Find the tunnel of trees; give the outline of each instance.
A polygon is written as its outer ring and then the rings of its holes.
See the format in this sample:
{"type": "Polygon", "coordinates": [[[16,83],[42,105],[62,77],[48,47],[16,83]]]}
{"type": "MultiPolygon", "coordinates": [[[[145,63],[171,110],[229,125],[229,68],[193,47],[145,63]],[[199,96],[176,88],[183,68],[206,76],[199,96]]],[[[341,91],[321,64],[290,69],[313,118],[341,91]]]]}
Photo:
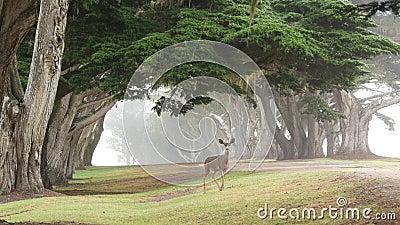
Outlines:
{"type": "MultiPolygon", "coordinates": [[[[165,47],[184,41],[205,39],[223,42],[239,48],[253,58],[263,71],[273,90],[279,114],[272,154],[279,159],[289,159],[323,157],[323,141],[327,141],[327,156],[371,154],[368,144],[368,126],[373,114],[382,108],[400,102],[396,73],[383,73],[384,68],[371,71],[377,76],[373,76],[365,61],[378,56],[377,60],[400,52],[400,45],[369,30],[376,23],[365,17],[365,11],[375,13],[376,5],[363,7],[364,13],[354,13],[358,8],[348,1],[332,0],[266,1],[257,5],[253,21],[249,24],[250,5],[247,1],[237,0],[215,1],[192,0],[186,1],[161,0],[152,2],[135,0],[61,0],[57,1],[47,0],[38,1],[22,0],[17,5],[10,0],[0,0],[0,97],[2,105],[0,124],[0,193],[7,193],[13,190],[40,192],[55,185],[64,185],[72,177],[75,170],[90,165],[92,155],[102,133],[105,113],[122,98],[131,75],[146,58],[165,47]],[[391,89],[390,93],[378,94],[361,101],[354,96],[354,91],[371,81],[388,85],[391,89]]],[[[168,72],[160,82],[160,86],[171,87],[186,79],[197,76],[211,76],[226,82],[245,97],[254,98],[243,80],[229,70],[213,65],[195,64],[183,65],[168,72]]],[[[257,115],[251,117],[253,134],[258,130],[257,115]]],[[[255,141],[248,145],[249,156],[254,149],[255,141]]],[[[205,99],[197,99],[190,104],[203,104],[205,99]]],[[[382,119],[390,124],[390,119],[381,114],[382,119]]],[[[395,64],[389,62],[392,71],[396,71],[395,64]]]]}

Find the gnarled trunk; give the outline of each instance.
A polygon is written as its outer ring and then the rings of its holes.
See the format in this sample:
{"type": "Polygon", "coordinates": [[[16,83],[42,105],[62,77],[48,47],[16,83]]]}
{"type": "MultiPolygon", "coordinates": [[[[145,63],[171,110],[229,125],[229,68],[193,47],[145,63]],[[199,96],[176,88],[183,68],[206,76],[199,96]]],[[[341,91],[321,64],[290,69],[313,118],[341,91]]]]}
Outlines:
{"type": "Polygon", "coordinates": [[[372,154],[369,147],[368,142],[368,127],[372,114],[366,114],[366,111],[353,95],[353,94],[342,91],[335,91],[335,97],[336,101],[339,107],[348,117],[340,119],[340,123],[342,135],[342,143],[340,148],[337,153],[342,155],[347,154],[351,155],[362,154],[372,154]]]}
{"type": "Polygon", "coordinates": [[[43,185],[40,172],[40,167],[41,151],[49,118],[52,111],[61,70],[61,61],[64,49],[64,34],[66,23],[68,7],[68,0],[53,1],[49,0],[41,0],[40,13],[36,33],[34,49],[27,89],[24,98],[24,104],[21,108],[21,112],[16,127],[17,172],[16,183],[16,189],[38,193],[43,192],[43,185]]]}
{"type": "Polygon", "coordinates": [[[46,170],[51,184],[56,185],[63,185],[67,184],[68,179],[72,178],[72,175],[75,170],[75,163],[77,152],[77,146],[83,130],[95,123],[106,114],[107,111],[114,105],[115,101],[110,96],[104,97],[105,94],[97,88],[93,88],[82,93],[71,93],[61,98],[55,108],[46,133],[46,142],[43,148],[47,151],[47,168],[46,170]]]}
{"type": "Polygon", "coordinates": [[[100,139],[101,134],[104,130],[103,125],[104,121],[104,117],[103,117],[97,122],[92,124],[84,129],[78,143],[76,151],[75,160],[74,164],[76,169],[85,169],[85,166],[91,166],[92,157],[95,149],[100,139]]]}
{"type": "Polygon", "coordinates": [[[0,106],[3,106],[3,102],[7,91],[7,86],[6,84],[9,78],[9,67],[12,63],[14,57],[21,42],[35,22],[37,17],[36,13],[37,5],[37,0],[0,0],[0,106]]]}
{"type": "Polygon", "coordinates": [[[303,150],[303,154],[301,158],[320,158],[324,157],[323,149],[322,145],[325,137],[323,128],[322,128],[321,124],[317,121],[316,120],[313,115],[307,115],[306,118],[308,133],[307,138],[304,144],[303,150]]]}
{"type": "Polygon", "coordinates": [[[4,99],[3,104],[1,109],[0,120],[0,190],[0,194],[7,193],[14,189],[15,185],[17,168],[17,157],[15,145],[16,142],[15,137],[15,128],[17,121],[20,108],[19,104],[21,99],[23,98],[22,87],[19,81],[19,77],[17,68],[16,57],[15,54],[12,61],[8,68],[9,77],[8,75],[7,89],[6,96],[4,99]]]}

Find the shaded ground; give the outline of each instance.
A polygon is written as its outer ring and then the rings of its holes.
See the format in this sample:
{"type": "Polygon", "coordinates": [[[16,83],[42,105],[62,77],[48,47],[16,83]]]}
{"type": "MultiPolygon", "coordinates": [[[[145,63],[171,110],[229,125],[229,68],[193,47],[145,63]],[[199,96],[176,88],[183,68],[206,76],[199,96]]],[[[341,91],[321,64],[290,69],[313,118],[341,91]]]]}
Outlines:
{"type": "Polygon", "coordinates": [[[75,184],[69,185],[70,188],[63,190],[56,190],[60,193],[67,195],[78,195],[113,194],[128,194],[139,193],[156,189],[170,185],[149,176],[148,177],[144,177],[130,178],[109,180],[96,182],[92,182],[80,184],[75,184]],[[96,188],[95,190],[92,190],[92,186],[96,188]]]}
{"type": "MultiPolygon", "coordinates": [[[[27,192],[18,191],[12,192],[9,194],[4,195],[0,195],[0,204],[9,202],[22,200],[36,198],[44,197],[63,196],[64,194],[49,190],[45,189],[44,193],[42,194],[35,194],[27,192]]],[[[1,220],[0,223],[1,225],[1,220]]]]}

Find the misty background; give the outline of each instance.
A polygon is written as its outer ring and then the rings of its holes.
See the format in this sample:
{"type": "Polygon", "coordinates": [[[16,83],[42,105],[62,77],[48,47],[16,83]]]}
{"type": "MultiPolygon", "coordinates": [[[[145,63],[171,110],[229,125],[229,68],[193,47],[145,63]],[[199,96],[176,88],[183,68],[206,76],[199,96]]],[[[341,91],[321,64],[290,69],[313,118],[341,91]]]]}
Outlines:
{"type": "MultiPolygon", "coordinates": [[[[104,131],[93,155],[92,164],[98,166],[133,165],[135,161],[123,135],[123,103],[119,102],[106,114],[104,125],[104,131]]],[[[380,119],[374,114],[369,126],[369,145],[372,152],[377,155],[381,156],[396,157],[400,158],[400,105],[393,105],[379,110],[379,114],[387,116],[386,122],[380,119]]],[[[142,152],[149,155],[148,151],[153,148],[147,137],[146,130],[142,124],[144,115],[138,115],[143,109],[144,102],[139,100],[124,105],[127,107],[128,117],[133,120],[126,124],[130,135],[127,139],[132,142],[129,146],[135,146],[135,154],[142,152]]],[[[371,71],[377,74],[383,74],[386,76],[391,76],[395,78],[395,86],[397,86],[400,69],[400,56],[382,56],[369,61],[371,71]]],[[[374,19],[379,26],[371,30],[393,40],[399,42],[400,26],[400,19],[388,13],[379,13],[374,19]]],[[[366,84],[364,90],[357,91],[355,94],[357,98],[364,98],[378,93],[387,92],[390,88],[377,84],[366,84]]],[[[175,148],[162,138],[159,141],[159,146],[166,146],[163,155],[168,155],[172,161],[182,162],[185,157],[175,148]]],[[[202,156],[198,155],[192,155],[190,160],[197,159],[198,162],[207,155],[213,155],[223,152],[222,146],[218,146],[215,141],[210,147],[214,151],[204,151],[202,156]]],[[[154,111],[149,110],[145,111],[146,123],[150,123],[157,120],[157,115],[154,111]]],[[[155,123],[153,128],[151,125],[149,130],[156,133],[155,137],[162,137],[163,128],[155,123]]],[[[193,134],[196,134],[199,120],[194,119],[191,126],[193,134]]],[[[179,130],[167,130],[174,136],[180,137],[179,130]]],[[[215,132],[210,124],[206,129],[211,129],[211,133],[215,132]]],[[[158,142],[156,139],[151,141],[158,142]]],[[[326,147],[324,151],[326,155],[326,147]]]]}

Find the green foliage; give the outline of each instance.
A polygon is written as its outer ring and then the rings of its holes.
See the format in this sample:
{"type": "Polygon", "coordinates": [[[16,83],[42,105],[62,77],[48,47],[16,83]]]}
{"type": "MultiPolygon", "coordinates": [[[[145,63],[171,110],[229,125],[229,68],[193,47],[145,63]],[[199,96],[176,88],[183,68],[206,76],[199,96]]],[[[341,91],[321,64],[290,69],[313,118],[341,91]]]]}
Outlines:
{"type": "Polygon", "coordinates": [[[158,22],[137,17],[135,15],[137,11],[134,6],[138,7],[140,1],[116,1],[110,0],[98,2],[92,0],[89,7],[81,5],[82,12],[70,20],[67,27],[66,38],[66,46],[63,64],[65,68],[78,64],[89,63],[88,65],[79,70],[67,75],[66,79],[74,86],[76,91],[82,91],[91,87],[98,86],[106,92],[122,92],[126,87],[128,80],[132,73],[127,74],[126,69],[121,67],[124,65],[123,59],[126,52],[126,48],[139,39],[150,33],[163,30],[158,22]]]}
{"type": "MultiPolygon", "coordinates": [[[[363,60],[382,54],[400,52],[398,45],[367,30],[367,27],[376,26],[362,15],[351,13],[355,6],[344,0],[275,0],[260,2],[257,7],[257,13],[251,25],[249,25],[249,2],[244,0],[200,1],[186,1],[159,1],[166,5],[152,5],[145,1],[133,0],[76,0],[72,2],[66,34],[66,46],[62,67],[66,68],[79,64],[89,63],[86,66],[63,77],[69,83],[79,92],[96,86],[109,93],[120,93],[124,91],[129,80],[140,64],[151,55],[164,48],[183,41],[207,39],[227,43],[239,48],[253,58],[264,71],[269,82],[282,94],[301,93],[318,90],[329,91],[335,88],[354,88],[368,76],[363,60]]],[[[239,93],[247,95],[246,89],[230,70],[217,65],[201,62],[181,65],[168,71],[158,82],[155,87],[173,86],[186,79],[198,76],[211,76],[226,82],[239,93]]],[[[29,71],[32,44],[26,42],[19,51],[19,68],[22,80],[29,71]]],[[[321,101],[312,98],[307,100],[313,114],[322,114],[321,118],[328,118],[336,114],[328,109],[321,101]],[[316,112],[317,108],[321,108],[322,112],[316,112]]],[[[210,54],[218,54],[211,51],[210,54]]]]}
{"type": "Polygon", "coordinates": [[[327,121],[334,120],[338,118],[346,118],[346,115],[343,113],[334,109],[326,103],[326,101],[319,96],[315,95],[306,95],[302,100],[303,103],[305,103],[305,109],[302,114],[309,114],[314,115],[317,120],[322,122],[327,121]]]}
{"type": "Polygon", "coordinates": [[[34,43],[33,36],[34,36],[33,32],[29,32],[24,42],[21,43],[19,48],[17,52],[17,63],[21,84],[24,90],[26,89],[28,81],[28,79],[30,71],[30,65],[31,65],[34,43]]]}

